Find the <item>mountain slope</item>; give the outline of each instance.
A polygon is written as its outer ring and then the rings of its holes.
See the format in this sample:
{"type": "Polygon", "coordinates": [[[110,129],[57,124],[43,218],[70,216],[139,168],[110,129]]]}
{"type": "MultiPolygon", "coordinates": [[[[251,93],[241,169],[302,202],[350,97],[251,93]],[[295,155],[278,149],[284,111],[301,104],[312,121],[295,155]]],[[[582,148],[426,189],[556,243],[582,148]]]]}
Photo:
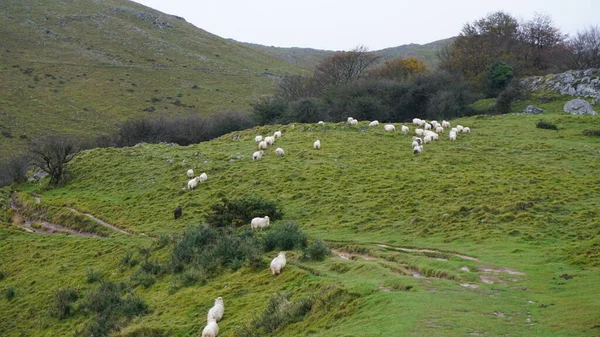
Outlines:
{"type": "Polygon", "coordinates": [[[284,62],[204,31],[186,22],[183,18],[167,15],[133,2],[121,0],[97,1],[27,1],[7,0],[0,3],[0,95],[0,127],[1,157],[7,156],[13,150],[23,148],[28,140],[44,133],[73,133],[80,136],[97,135],[115,129],[117,123],[136,116],[163,114],[210,114],[221,111],[248,110],[249,104],[274,89],[277,78],[287,72],[295,72],[301,70],[284,62]]]}

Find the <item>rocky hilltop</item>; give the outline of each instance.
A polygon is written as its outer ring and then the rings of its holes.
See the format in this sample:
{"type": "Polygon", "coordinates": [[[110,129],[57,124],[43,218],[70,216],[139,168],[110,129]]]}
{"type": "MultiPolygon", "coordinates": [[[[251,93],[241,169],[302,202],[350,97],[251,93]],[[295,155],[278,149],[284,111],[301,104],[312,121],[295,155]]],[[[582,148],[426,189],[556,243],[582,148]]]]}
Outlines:
{"type": "Polygon", "coordinates": [[[547,91],[556,92],[561,94],[582,97],[595,97],[594,103],[597,104],[600,102],[600,69],[588,69],[586,70],[570,70],[563,73],[540,76],[535,76],[524,78],[521,83],[532,91],[547,91]]]}

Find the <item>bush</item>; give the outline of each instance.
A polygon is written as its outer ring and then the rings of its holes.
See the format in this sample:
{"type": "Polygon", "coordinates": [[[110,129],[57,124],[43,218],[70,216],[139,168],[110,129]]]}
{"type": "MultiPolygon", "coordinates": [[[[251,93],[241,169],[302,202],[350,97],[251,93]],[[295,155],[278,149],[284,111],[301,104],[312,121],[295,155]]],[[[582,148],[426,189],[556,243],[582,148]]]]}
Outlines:
{"type": "Polygon", "coordinates": [[[90,267],[88,267],[86,272],[87,276],[87,283],[92,283],[97,282],[101,280],[101,273],[97,271],[90,267]]]}
{"type": "Polygon", "coordinates": [[[4,290],[4,295],[6,299],[6,300],[10,301],[16,296],[16,292],[14,287],[9,287],[4,290]]]}
{"type": "Polygon", "coordinates": [[[243,197],[231,200],[223,197],[220,203],[211,205],[211,210],[206,217],[206,222],[213,228],[230,226],[239,227],[249,225],[251,220],[255,217],[260,217],[269,216],[271,222],[280,219],[283,215],[275,201],[265,200],[259,197],[243,197]]]}
{"type": "Polygon", "coordinates": [[[253,112],[252,115],[255,122],[260,125],[272,124],[279,123],[286,114],[287,113],[288,105],[285,101],[279,99],[271,98],[264,98],[252,105],[253,112]]]}
{"type": "Polygon", "coordinates": [[[78,141],[71,137],[63,136],[47,136],[45,138],[33,141],[29,147],[32,158],[32,165],[41,169],[48,173],[50,177],[50,185],[57,185],[64,182],[67,176],[67,163],[71,161],[77,154],[80,148],[78,141]]]}
{"type": "Polygon", "coordinates": [[[486,79],[486,90],[488,97],[495,97],[507,87],[513,77],[513,69],[507,64],[503,62],[499,61],[493,64],[488,71],[486,79]]]}
{"type": "Polygon", "coordinates": [[[317,261],[322,261],[330,254],[330,250],[323,240],[318,239],[312,241],[310,245],[304,250],[304,258],[317,261]]]}
{"type": "Polygon", "coordinates": [[[61,320],[69,316],[72,312],[73,307],[73,303],[79,298],[77,291],[71,288],[63,288],[55,291],[53,305],[50,311],[51,316],[55,317],[61,320]]]}
{"type": "Polygon", "coordinates": [[[300,122],[298,123],[315,123],[321,120],[327,120],[327,113],[326,106],[319,102],[319,100],[315,98],[304,98],[289,104],[289,109],[282,123],[300,122]]]}
{"type": "Polygon", "coordinates": [[[535,123],[537,128],[554,130],[558,130],[557,126],[554,124],[553,123],[542,120],[539,121],[535,123]]]}
{"type": "Polygon", "coordinates": [[[499,114],[505,114],[511,112],[512,102],[518,99],[526,98],[526,94],[518,78],[514,78],[509,84],[498,96],[493,110],[499,114]]]}
{"type": "Polygon", "coordinates": [[[594,129],[585,129],[583,132],[584,135],[589,136],[593,136],[600,137],[600,130],[594,129]]]}
{"type": "Polygon", "coordinates": [[[307,238],[296,222],[287,222],[273,227],[268,231],[264,237],[265,247],[265,251],[271,251],[275,249],[286,251],[296,248],[303,248],[307,246],[307,238]]]}
{"type": "Polygon", "coordinates": [[[154,275],[144,271],[143,269],[138,269],[131,277],[131,281],[133,281],[134,282],[136,286],[143,286],[144,288],[148,288],[152,286],[156,281],[156,277],[154,275]]]}
{"type": "Polygon", "coordinates": [[[7,186],[13,183],[22,183],[26,181],[26,174],[28,170],[30,165],[31,159],[28,155],[21,155],[11,159],[7,162],[0,166],[0,186],[7,186]]]}

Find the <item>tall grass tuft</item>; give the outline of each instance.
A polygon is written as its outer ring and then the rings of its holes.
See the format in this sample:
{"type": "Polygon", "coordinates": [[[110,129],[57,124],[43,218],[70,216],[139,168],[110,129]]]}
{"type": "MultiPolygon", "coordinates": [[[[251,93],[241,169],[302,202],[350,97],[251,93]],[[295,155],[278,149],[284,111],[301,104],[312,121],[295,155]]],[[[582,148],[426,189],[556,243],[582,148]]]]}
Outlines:
{"type": "Polygon", "coordinates": [[[537,128],[554,130],[558,130],[558,127],[554,124],[553,123],[542,120],[539,121],[535,123],[537,128]]]}

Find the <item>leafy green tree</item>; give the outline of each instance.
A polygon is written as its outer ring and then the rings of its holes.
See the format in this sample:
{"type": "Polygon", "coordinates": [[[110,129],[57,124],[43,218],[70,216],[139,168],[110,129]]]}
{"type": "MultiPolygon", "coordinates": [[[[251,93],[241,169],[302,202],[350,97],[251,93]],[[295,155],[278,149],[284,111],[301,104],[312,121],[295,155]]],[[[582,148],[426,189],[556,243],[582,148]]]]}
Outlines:
{"type": "Polygon", "coordinates": [[[487,77],[487,93],[488,97],[496,97],[510,82],[513,77],[513,69],[507,64],[503,62],[499,61],[491,66],[488,72],[487,77]]]}

